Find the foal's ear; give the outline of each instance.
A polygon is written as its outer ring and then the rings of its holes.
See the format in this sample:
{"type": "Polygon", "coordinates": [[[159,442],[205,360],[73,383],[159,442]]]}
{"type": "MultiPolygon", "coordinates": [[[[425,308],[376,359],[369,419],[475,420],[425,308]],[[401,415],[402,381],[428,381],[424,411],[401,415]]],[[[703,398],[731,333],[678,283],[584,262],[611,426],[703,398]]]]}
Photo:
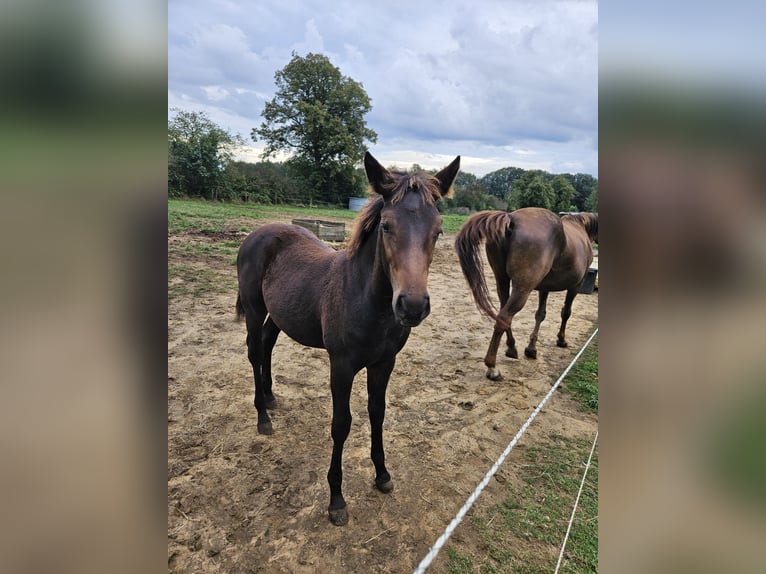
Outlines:
{"type": "Polygon", "coordinates": [[[384,196],[390,194],[389,190],[383,185],[391,181],[390,173],[368,152],[365,152],[364,161],[365,171],[369,182],[374,192],[384,196]]]}
{"type": "Polygon", "coordinates": [[[453,183],[459,170],[460,162],[460,156],[457,156],[454,161],[435,175],[435,176],[439,183],[440,191],[442,196],[446,196],[450,191],[453,183]]]}

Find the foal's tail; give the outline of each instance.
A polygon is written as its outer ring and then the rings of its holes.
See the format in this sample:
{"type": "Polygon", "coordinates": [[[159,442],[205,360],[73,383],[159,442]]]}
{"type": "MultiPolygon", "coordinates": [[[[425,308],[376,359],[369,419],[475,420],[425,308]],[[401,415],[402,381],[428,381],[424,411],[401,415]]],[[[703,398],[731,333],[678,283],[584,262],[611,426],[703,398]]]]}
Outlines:
{"type": "Polygon", "coordinates": [[[236,321],[239,322],[242,320],[245,315],[245,312],[239,293],[238,294],[235,307],[236,307],[236,321]]]}
{"type": "Polygon", "coordinates": [[[456,238],[455,245],[461,268],[471,290],[475,302],[480,311],[497,321],[497,312],[492,303],[485,278],[480,248],[483,242],[503,242],[513,225],[511,213],[498,211],[484,211],[471,216],[464,224],[459,231],[456,238]]]}

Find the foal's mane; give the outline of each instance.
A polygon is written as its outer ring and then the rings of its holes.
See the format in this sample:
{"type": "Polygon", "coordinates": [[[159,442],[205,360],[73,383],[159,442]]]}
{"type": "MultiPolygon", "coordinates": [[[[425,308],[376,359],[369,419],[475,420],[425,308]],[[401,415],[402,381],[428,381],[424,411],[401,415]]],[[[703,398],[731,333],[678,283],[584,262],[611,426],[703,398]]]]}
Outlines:
{"type": "Polygon", "coordinates": [[[591,239],[598,238],[598,213],[573,213],[563,215],[561,219],[569,219],[577,222],[585,228],[586,232],[591,239]]]}
{"type": "MultiPolygon", "coordinates": [[[[419,193],[424,203],[434,204],[441,196],[438,179],[431,175],[421,172],[411,174],[406,172],[388,171],[391,179],[383,185],[391,204],[396,205],[403,199],[408,192],[419,193]]],[[[369,201],[361,211],[347,247],[347,252],[351,257],[357,252],[370,236],[374,234],[380,221],[380,215],[386,200],[382,195],[375,194],[374,198],[369,201]]]]}

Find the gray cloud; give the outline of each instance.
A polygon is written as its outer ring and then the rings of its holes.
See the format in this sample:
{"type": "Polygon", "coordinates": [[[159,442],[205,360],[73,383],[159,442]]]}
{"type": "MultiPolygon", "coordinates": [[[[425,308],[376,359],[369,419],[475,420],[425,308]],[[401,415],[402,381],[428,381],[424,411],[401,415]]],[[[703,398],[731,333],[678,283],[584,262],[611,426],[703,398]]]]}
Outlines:
{"type": "Polygon", "coordinates": [[[324,2],[244,2],[220,1],[169,2],[169,105],[207,111],[214,121],[245,136],[260,123],[263,106],[274,94],[274,73],[285,66],[292,54],[323,53],[348,76],[362,83],[374,105],[367,122],[380,136],[373,150],[385,163],[387,157],[407,158],[463,155],[478,175],[509,165],[542,167],[554,171],[583,171],[597,175],[597,6],[595,2],[454,1],[324,2]],[[565,165],[583,166],[578,170],[559,167],[565,165]],[[525,155],[512,150],[526,149],[525,155]]]}

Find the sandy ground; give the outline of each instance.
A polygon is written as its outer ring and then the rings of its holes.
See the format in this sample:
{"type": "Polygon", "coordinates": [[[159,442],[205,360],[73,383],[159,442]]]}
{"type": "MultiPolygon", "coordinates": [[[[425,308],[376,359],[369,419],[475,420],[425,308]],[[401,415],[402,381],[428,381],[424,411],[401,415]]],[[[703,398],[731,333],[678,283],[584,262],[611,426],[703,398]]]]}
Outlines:
{"type": "MultiPolygon", "coordinates": [[[[432,313],[413,333],[398,360],[388,388],[384,440],[387,466],[395,484],[394,492],[385,495],[373,487],[374,470],[371,462],[364,371],[357,376],[350,405],[354,419],[344,453],[344,492],[351,520],[345,527],[335,527],[326,518],[330,492],[325,478],[331,455],[329,365],[326,351],[302,347],[281,334],[274,351],[274,389],[281,406],[272,412],[273,436],[257,434],[251,367],[246,357],[245,326],[233,320],[236,291],[170,300],[169,312],[168,371],[168,566],[170,572],[288,573],[344,572],[412,572],[593,330],[598,319],[598,292],[576,297],[567,330],[569,349],[559,349],[555,344],[563,293],[552,293],[538,343],[538,360],[510,360],[499,353],[498,366],[505,379],[497,382],[486,380],[483,359],[492,329],[490,320],[480,315],[471,298],[452,247],[454,235],[440,237],[429,277],[432,313]]],[[[595,416],[583,413],[566,393],[557,392],[529,429],[485,491],[484,498],[518,476],[523,449],[554,433],[591,439],[598,423],[595,416]]],[[[520,354],[531,331],[537,299],[534,294],[514,323],[520,354]]],[[[235,283],[236,269],[217,262],[216,271],[235,283]]],[[[446,554],[443,550],[429,572],[446,572],[446,554]]]]}

